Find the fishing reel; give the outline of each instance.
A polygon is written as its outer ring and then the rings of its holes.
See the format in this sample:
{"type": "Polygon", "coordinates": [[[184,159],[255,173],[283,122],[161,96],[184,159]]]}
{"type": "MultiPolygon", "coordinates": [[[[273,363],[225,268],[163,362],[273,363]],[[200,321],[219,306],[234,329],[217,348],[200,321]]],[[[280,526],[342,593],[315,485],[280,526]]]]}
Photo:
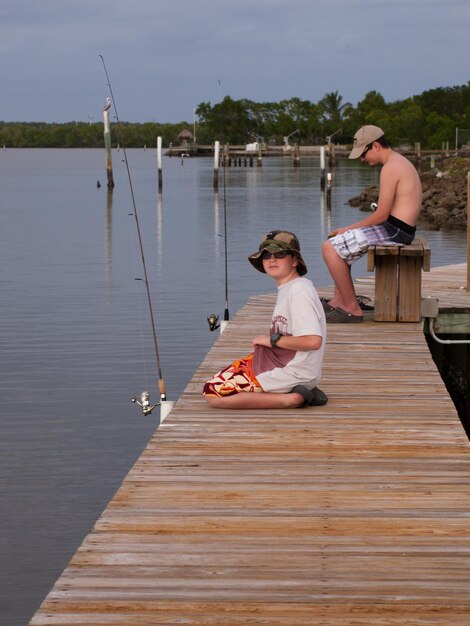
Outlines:
{"type": "Polygon", "coordinates": [[[210,331],[214,331],[220,327],[219,321],[219,317],[215,314],[210,314],[207,318],[207,323],[208,321],[210,331]]]}
{"type": "Polygon", "coordinates": [[[135,398],[136,397],[131,398],[131,402],[138,404],[141,408],[143,415],[146,416],[152,413],[153,409],[161,403],[157,403],[150,406],[150,395],[148,391],[144,391],[140,394],[139,399],[135,398]]]}

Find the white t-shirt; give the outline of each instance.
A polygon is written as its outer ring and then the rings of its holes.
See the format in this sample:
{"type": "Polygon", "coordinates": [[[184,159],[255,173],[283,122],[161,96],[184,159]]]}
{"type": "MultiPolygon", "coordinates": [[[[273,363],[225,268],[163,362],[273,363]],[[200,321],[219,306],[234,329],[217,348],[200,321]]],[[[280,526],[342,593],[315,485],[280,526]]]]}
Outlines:
{"type": "Polygon", "coordinates": [[[270,332],[294,336],[317,335],[323,338],[321,347],[317,350],[301,351],[287,350],[279,347],[269,348],[262,346],[255,346],[253,365],[253,369],[257,379],[265,392],[273,392],[284,393],[290,392],[296,385],[302,385],[311,390],[320,383],[323,357],[326,340],[326,320],[322,304],[312,283],[309,279],[299,277],[278,287],[278,296],[273,313],[270,332]]]}

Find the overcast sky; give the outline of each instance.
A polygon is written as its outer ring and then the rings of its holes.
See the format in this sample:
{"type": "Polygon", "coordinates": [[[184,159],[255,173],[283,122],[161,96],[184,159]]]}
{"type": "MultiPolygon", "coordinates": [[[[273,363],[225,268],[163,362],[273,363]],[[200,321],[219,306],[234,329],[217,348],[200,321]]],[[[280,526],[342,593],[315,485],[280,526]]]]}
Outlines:
{"type": "Polygon", "coordinates": [[[101,109],[109,93],[99,54],[105,59],[121,121],[193,122],[195,108],[202,100],[214,104],[226,95],[261,102],[270,102],[297,97],[317,102],[328,92],[339,91],[344,101],[355,104],[373,89],[381,93],[388,102],[406,98],[431,88],[466,84],[470,78],[470,0],[2,0],[0,7],[0,121],[102,121],[101,109]]]}

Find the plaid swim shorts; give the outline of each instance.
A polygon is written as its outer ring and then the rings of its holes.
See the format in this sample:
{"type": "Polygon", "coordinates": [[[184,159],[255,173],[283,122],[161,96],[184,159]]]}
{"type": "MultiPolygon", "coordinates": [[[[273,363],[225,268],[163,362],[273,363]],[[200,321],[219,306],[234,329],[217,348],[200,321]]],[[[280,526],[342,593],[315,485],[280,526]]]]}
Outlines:
{"type": "Polygon", "coordinates": [[[223,397],[233,395],[242,392],[262,392],[263,390],[256,378],[252,369],[253,353],[246,357],[236,360],[227,367],[218,372],[215,376],[204,385],[203,394],[207,396],[223,397]]]}
{"type": "Polygon", "coordinates": [[[329,239],[338,255],[349,264],[364,256],[371,245],[408,245],[413,241],[414,235],[406,232],[393,224],[387,222],[378,225],[354,229],[346,231],[329,239]]]}

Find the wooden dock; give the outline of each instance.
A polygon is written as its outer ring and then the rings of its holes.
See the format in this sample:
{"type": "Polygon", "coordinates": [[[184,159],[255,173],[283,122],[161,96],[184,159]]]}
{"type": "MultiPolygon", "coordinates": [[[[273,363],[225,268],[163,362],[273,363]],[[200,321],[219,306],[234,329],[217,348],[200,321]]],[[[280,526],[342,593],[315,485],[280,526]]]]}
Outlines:
{"type": "MultiPolygon", "coordinates": [[[[32,626],[189,624],[200,626],[251,624],[297,626],[417,625],[468,626],[470,620],[470,445],[430,355],[419,323],[375,323],[330,325],[322,386],[331,399],[327,406],[294,410],[225,412],[209,409],[200,394],[203,381],[235,355],[250,351],[250,338],[265,330],[275,297],[270,295],[251,298],[214,345],[163,425],[157,430],[142,455],[31,621],[32,626]]],[[[424,278],[424,289],[440,296],[441,306],[469,306],[469,294],[461,289],[467,267],[436,270],[424,278]]],[[[370,281],[360,282],[360,292],[370,288],[370,281]]]]}

